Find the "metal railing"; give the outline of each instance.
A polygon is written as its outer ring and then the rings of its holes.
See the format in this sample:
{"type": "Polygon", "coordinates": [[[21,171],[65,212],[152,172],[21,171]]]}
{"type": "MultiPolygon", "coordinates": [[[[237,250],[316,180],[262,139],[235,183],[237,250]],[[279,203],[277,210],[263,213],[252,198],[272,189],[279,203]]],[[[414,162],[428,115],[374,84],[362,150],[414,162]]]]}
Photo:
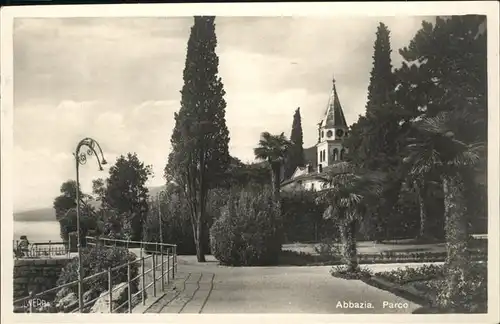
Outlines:
{"type": "MultiPolygon", "coordinates": [[[[82,286],[101,283],[107,289],[96,296],[90,296],[86,299],[84,292],[83,313],[93,312],[106,313],[131,313],[133,308],[140,303],[144,305],[149,294],[156,298],[159,290],[163,292],[174,279],[177,271],[177,248],[175,244],[168,244],[152,242],[146,242],[87,237],[87,246],[94,246],[100,244],[105,247],[119,246],[131,249],[135,247],[140,248],[138,258],[134,260],[86,277],[82,279],[82,286]],[[124,280],[123,270],[126,267],[126,279],[124,280]],[[119,293],[118,299],[114,300],[115,293],[119,293]]],[[[14,312],[37,313],[80,313],[76,290],[79,282],[76,280],[69,283],[36,293],[31,293],[26,297],[14,300],[14,312]],[[71,300],[69,305],[54,305],[55,295],[63,289],[73,292],[75,297],[71,300]]]]}
{"type": "Polygon", "coordinates": [[[22,244],[22,239],[13,241],[14,252],[14,256],[16,259],[29,258],[51,258],[55,256],[62,256],[69,257],[71,249],[70,242],[53,242],[49,240],[48,242],[38,242],[30,243],[26,245],[22,244]]]}

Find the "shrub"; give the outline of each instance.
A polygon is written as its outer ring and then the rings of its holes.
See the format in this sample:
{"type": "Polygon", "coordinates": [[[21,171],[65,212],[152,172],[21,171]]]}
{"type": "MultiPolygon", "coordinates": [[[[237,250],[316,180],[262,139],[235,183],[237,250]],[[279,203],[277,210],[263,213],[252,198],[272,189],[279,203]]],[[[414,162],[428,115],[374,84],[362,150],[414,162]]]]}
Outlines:
{"type": "Polygon", "coordinates": [[[301,191],[299,192],[287,192],[282,194],[281,201],[281,206],[282,216],[284,223],[284,232],[287,242],[307,242],[312,241],[317,242],[321,239],[329,236],[336,231],[335,227],[331,225],[331,222],[325,222],[322,217],[324,209],[327,207],[317,202],[315,192],[301,191]]]}
{"type": "Polygon", "coordinates": [[[221,217],[215,221],[210,231],[212,254],[223,264],[237,266],[262,265],[275,264],[278,260],[282,243],[282,229],[279,206],[273,199],[272,191],[267,188],[259,190],[247,188],[230,194],[227,205],[223,210],[221,217]]]}
{"type": "Polygon", "coordinates": [[[332,239],[323,239],[322,242],[314,246],[314,250],[318,255],[323,257],[327,257],[332,260],[341,260],[341,248],[339,243],[338,240],[332,239]]]}
{"type": "Polygon", "coordinates": [[[337,265],[339,266],[334,266],[330,271],[331,275],[334,277],[350,280],[359,280],[371,277],[373,272],[369,269],[363,268],[358,268],[358,270],[356,271],[350,271],[347,265],[337,265]]]}
{"type": "MultiPolygon", "coordinates": [[[[182,192],[174,189],[169,189],[161,202],[162,235],[163,239],[163,243],[173,244],[177,244],[177,253],[180,255],[192,255],[196,254],[196,247],[194,243],[193,229],[191,223],[189,207],[185,197],[182,192]]],[[[205,246],[205,253],[210,253],[209,229],[215,219],[219,217],[221,212],[221,208],[226,204],[228,195],[227,190],[219,189],[213,189],[208,192],[207,203],[207,218],[204,242],[205,246]]],[[[149,242],[160,242],[159,212],[157,203],[155,201],[150,207],[144,225],[143,240],[149,242]]]]}
{"type": "MultiPolygon", "coordinates": [[[[476,263],[471,265],[469,279],[459,282],[460,295],[458,299],[454,300],[451,306],[453,312],[476,313],[487,313],[487,262],[482,263],[476,263]]],[[[438,305],[447,305],[448,298],[446,286],[448,283],[447,281],[443,281],[438,293],[436,304],[438,305]]]]}
{"type": "Polygon", "coordinates": [[[424,265],[417,268],[408,267],[396,269],[391,271],[377,273],[377,276],[381,277],[395,283],[402,284],[413,281],[417,281],[426,280],[434,278],[443,277],[444,273],[443,266],[434,265],[424,265]]]}
{"type": "MultiPolygon", "coordinates": [[[[125,248],[119,247],[105,247],[98,245],[91,247],[82,249],[82,267],[84,270],[84,277],[86,277],[99,273],[126,263],[135,260],[136,256],[125,248]]],[[[104,274],[93,278],[84,282],[84,291],[91,291],[91,299],[98,297],[103,292],[108,290],[108,275],[104,274]]],[[[78,258],[74,258],[71,262],[66,265],[63,269],[57,281],[57,285],[62,285],[73,281],[78,280],[78,258]]],[[[112,284],[115,285],[122,282],[127,282],[127,267],[123,267],[112,272],[112,284]]],[[[131,265],[131,273],[132,279],[138,275],[139,267],[138,262],[131,265]]],[[[76,284],[68,287],[69,292],[78,293],[78,288],[76,284]]],[[[138,292],[138,284],[137,280],[132,283],[132,293],[138,292]]]]}

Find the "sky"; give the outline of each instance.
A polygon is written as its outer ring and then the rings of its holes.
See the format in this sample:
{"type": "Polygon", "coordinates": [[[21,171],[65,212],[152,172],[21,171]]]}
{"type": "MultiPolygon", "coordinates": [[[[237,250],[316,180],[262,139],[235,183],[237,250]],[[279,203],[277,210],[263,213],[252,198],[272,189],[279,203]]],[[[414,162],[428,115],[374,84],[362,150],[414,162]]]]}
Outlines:
{"type": "MultiPolygon", "coordinates": [[[[154,174],[148,186],[164,185],[163,172],[170,149],[170,138],[174,122],[174,113],[180,108],[180,93],[188,39],[193,17],[157,18],[104,18],[16,18],[14,26],[14,211],[51,207],[62,182],[75,178],[73,152],[81,138],[91,137],[99,142],[108,161],[114,163],[117,157],[128,152],[135,152],[144,163],[152,166],[154,174]]],[[[230,153],[245,162],[254,161],[253,152],[262,131],[290,135],[293,113],[300,106],[305,148],[314,145],[317,137],[316,125],[323,118],[334,75],[339,96],[347,122],[351,124],[364,113],[376,31],[379,22],[384,22],[391,31],[392,58],[394,67],[400,67],[401,59],[397,49],[407,46],[420,27],[422,20],[431,18],[398,16],[394,17],[220,17],[216,17],[217,53],[220,59],[219,71],[226,93],[226,120],[230,133],[230,153]]],[[[107,176],[107,169],[99,173],[96,161],[91,159],[80,170],[82,190],[90,192],[92,179],[107,176]]]]}

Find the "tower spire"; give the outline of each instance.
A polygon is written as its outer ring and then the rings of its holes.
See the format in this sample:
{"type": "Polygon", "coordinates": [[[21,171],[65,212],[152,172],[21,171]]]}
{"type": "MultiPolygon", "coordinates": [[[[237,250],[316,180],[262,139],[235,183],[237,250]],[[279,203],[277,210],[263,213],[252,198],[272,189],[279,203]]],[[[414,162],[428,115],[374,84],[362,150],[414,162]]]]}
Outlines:
{"type": "Polygon", "coordinates": [[[340,102],[336,88],[336,80],[334,74],[332,74],[332,89],[329,98],[324,120],[320,123],[325,127],[342,127],[346,129],[347,125],[345,118],[340,102]]]}

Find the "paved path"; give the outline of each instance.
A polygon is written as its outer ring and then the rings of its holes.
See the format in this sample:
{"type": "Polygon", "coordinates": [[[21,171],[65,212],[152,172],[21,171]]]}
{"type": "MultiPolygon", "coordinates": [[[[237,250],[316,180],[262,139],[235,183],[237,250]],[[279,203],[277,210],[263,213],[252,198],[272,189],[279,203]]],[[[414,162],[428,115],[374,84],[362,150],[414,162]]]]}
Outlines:
{"type": "MultiPolygon", "coordinates": [[[[329,272],[332,266],[302,267],[227,267],[221,266],[209,255],[207,263],[198,264],[193,256],[179,256],[178,274],[175,283],[175,289],[169,292],[155,303],[148,311],[152,313],[316,313],[320,314],[335,313],[410,313],[421,306],[407,301],[390,293],[376,288],[357,280],[345,280],[332,277],[329,272]],[[384,302],[391,303],[406,303],[407,307],[399,309],[383,307],[384,302]],[[364,303],[371,303],[372,309],[348,307],[349,301],[354,306],[364,303]],[[346,302],[347,307],[338,307],[346,302]]],[[[387,270],[386,264],[383,270],[387,270]]]]}

